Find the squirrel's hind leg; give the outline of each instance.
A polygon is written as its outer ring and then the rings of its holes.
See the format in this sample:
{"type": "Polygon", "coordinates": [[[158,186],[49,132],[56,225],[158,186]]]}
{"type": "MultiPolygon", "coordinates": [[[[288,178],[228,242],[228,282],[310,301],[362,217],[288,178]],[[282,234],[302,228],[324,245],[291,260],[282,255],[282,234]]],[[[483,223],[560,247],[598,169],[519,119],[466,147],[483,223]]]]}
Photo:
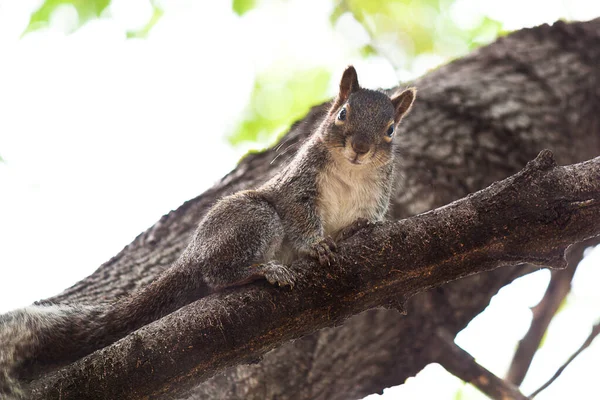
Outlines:
{"type": "Polygon", "coordinates": [[[293,273],[284,265],[277,261],[273,260],[258,266],[260,270],[262,275],[266,278],[268,282],[274,285],[285,286],[289,286],[293,289],[295,282],[295,277],[293,273]]]}
{"type": "Polygon", "coordinates": [[[290,271],[280,263],[273,261],[275,257],[281,250],[285,236],[284,228],[279,216],[271,204],[254,192],[241,192],[223,199],[212,208],[201,223],[195,237],[193,250],[198,258],[196,264],[202,266],[202,279],[214,290],[220,290],[225,288],[243,285],[256,280],[265,279],[272,283],[292,286],[294,282],[290,271]]]}

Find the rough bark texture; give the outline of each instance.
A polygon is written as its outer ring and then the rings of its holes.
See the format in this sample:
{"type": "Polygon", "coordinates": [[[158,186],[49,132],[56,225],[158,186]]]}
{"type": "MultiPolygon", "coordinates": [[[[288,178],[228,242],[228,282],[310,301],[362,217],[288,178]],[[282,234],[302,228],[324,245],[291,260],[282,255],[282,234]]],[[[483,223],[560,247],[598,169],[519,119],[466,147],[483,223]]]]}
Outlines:
{"type": "MultiPolygon", "coordinates": [[[[394,218],[403,218],[453,201],[518,171],[542,149],[549,148],[555,152],[559,164],[568,164],[592,158],[600,153],[600,90],[598,85],[600,56],[600,20],[583,23],[560,23],[517,32],[462,59],[438,69],[413,83],[420,91],[412,114],[401,127],[401,155],[398,167],[398,185],[391,213],[394,218]]],[[[487,306],[490,299],[499,289],[530,269],[507,267],[473,276],[416,296],[408,304],[408,315],[403,317],[393,310],[370,310],[348,320],[340,327],[323,330],[273,350],[258,364],[233,367],[203,383],[182,398],[209,398],[279,399],[290,398],[342,399],[357,398],[402,383],[431,361],[431,333],[442,327],[454,335],[487,306]]],[[[201,216],[216,198],[240,189],[254,186],[268,178],[288,157],[280,157],[272,164],[275,150],[246,157],[235,170],[213,188],[167,215],[89,277],[51,300],[62,302],[100,303],[122,296],[147,283],[172,263],[182,250],[201,216]]],[[[294,126],[285,138],[291,144],[302,140],[318,121],[327,107],[318,106],[302,121],[294,126]]],[[[165,350],[164,358],[173,356],[165,350]]]]}
{"type": "MultiPolygon", "coordinates": [[[[568,245],[600,234],[600,158],[565,167],[557,167],[550,151],[545,150],[520,173],[447,206],[403,220],[374,224],[338,245],[337,264],[324,269],[314,260],[300,260],[289,266],[299,278],[293,290],[288,291],[264,284],[255,284],[204,298],[148,325],[118,342],[36,383],[32,399],[74,400],[99,397],[125,399],[143,398],[149,395],[173,398],[184,389],[226,367],[259,359],[266,352],[288,341],[324,328],[336,326],[352,315],[377,307],[390,307],[404,310],[404,300],[417,293],[465,276],[494,269],[499,266],[532,263],[564,268],[567,264],[565,252],[568,245]]],[[[498,386],[500,379],[495,377],[494,384],[482,386],[498,399],[511,385],[498,386]]],[[[444,364],[450,359],[458,367],[453,346],[449,350],[431,358],[444,364]]],[[[449,340],[439,342],[432,338],[428,351],[434,354],[449,347],[449,340]]],[[[470,381],[480,377],[484,369],[458,368],[470,381]]]]}

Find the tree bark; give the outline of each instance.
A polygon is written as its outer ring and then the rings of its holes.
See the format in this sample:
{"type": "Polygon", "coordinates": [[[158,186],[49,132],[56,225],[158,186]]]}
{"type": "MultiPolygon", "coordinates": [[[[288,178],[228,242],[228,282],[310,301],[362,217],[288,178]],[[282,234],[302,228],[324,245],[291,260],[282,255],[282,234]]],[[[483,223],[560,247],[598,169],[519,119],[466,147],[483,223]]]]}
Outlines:
{"type": "MultiPolygon", "coordinates": [[[[391,209],[393,219],[405,218],[448,203],[519,171],[544,148],[551,148],[560,164],[569,164],[592,158],[600,153],[600,88],[600,20],[581,23],[546,25],[517,32],[450,64],[446,65],[411,83],[419,89],[419,97],[412,113],[401,126],[397,189],[391,209]]],[[[401,318],[396,311],[382,309],[370,310],[347,320],[343,326],[323,330],[277,348],[266,355],[259,364],[234,366],[199,385],[181,398],[308,399],[337,399],[358,398],[404,382],[430,362],[433,343],[430,333],[442,328],[454,335],[484,309],[499,289],[533,268],[506,267],[472,276],[415,296],[407,306],[408,315],[401,318]]],[[[185,246],[198,221],[215,199],[241,189],[255,186],[270,177],[291,154],[275,159],[274,149],[247,157],[216,186],[167,215],[89,277],[49,300],[66,303],[99,304],[127,294],[146,284],[173,262],[185,246]]],[[[284,139],[291,144],[299,143],[315,127],[327,106],[316,106],[302,121],[293,126],[284,139]]]]}
{"type": "MultiPolygon", "coordinates": [[[[197,381],[211,376],[226,366],[251,362],[262,357],[265,352],[288,341],[324,328],[338,325],[350,316],[378,307],[393,307],[403,312],[405,299],[425,290],[465,276],[494,269],[499,266],[532,263],[564,268],[567,264],[565,252],[569,245],[600,234],[600,158],[565,167],[557,167],[550,151],[545,150],[521,172],[478,192],[444,207],[406,219],[370,225],[349,239],[340,243],[337,253],[338,262],[328,268],[321,267],[316,260],[299,260],[289,267],[298,278],[293,290],[288,291],[261,283],[206,297],[146,326],[115,344],[85,358],[36,383],[30,399],[76,400],[95,397],[99,394],[106,398],[133,399],[159,395],[171,398],[197,381]]],[[[446,364],[453,359],[452,368],[471,380],[482,376],[483,368],[461,368],[449,340],[440,341],[430,335],[432,359],[446,364]]],[[[494,377],[493,384],[480,385],[497,399],[514,392],[516,400],[525,398],[507,383],[500,387],[500,378],[494,377]]]]}

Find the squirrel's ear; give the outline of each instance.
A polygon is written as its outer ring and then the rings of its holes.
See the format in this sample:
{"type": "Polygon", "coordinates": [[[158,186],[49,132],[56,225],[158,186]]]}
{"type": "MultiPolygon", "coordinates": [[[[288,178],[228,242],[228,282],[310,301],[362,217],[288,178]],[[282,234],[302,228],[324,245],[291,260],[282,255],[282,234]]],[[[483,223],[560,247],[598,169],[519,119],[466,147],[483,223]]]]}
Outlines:
{"type": "Polygon", "coordinates": [[[416,88],[411,87],[403,91],[399,94],[395,95],[391,98],[392,103],[395,109],[395,116],[394,118],[396,122],[399,122],[410,110],[416,96],[416,88]]]}
{"type": "Polygon", "coordinates": [[[348,66],[345,70],[342,77],[340,82],[339,89],[338,102],[341,103],[347,101],[351,93],[358,91],[360,87],[358,82],[357,73],[353,66],[348,66]]]}

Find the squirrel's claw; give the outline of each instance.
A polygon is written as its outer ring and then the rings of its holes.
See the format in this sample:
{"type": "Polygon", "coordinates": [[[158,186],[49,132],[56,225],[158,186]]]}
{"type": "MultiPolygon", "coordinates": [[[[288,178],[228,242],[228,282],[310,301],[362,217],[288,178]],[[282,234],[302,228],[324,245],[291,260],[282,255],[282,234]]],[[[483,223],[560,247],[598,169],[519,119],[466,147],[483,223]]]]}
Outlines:
{"type": "Polygon", "coordinates": [[[349,225],[341,229],[337,235],[337,241],[343,241],[353,236],[360,231],[364,229],[370,225],[370,221],[365,218],[359,218],[349,225]]]}
{"type": "Polygon", "coordinates": [[[316,243],[311,247],[310,254],[313,258],[317,259],[322,266],[329,266],[336,261],[334,252],[337,250],[337,246],[331,237],[327,237],[322,240],[316,243]]]}
{"type": "Polygon", "coordinates": [[[295,284],[295,277],[291,270],[285,266],[275,261],[271,261],[262,265],[262,269],[265,277],[269,283],[273,285],[284,286],[290,286],[290,288],[293,288],[295,284]]]}

